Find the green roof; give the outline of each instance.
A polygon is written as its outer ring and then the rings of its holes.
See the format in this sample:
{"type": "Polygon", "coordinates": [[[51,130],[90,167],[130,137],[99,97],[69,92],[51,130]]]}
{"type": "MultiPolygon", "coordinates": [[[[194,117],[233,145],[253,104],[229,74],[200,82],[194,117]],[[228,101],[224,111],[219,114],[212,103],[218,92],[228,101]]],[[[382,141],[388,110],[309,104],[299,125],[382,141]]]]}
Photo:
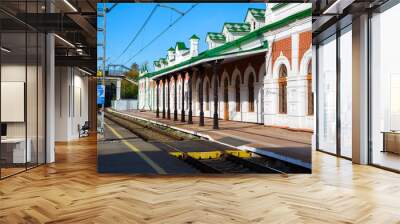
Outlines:
{"type": "Polygon", "coordinates": [[[172,47],[171,47],[167,50],[170,51],[174,51],[176,50],[172,47]]]}
{"type": "Polygon", "coordinates": [[[226,27],[229,32],[249,32],[251,31],[250,26],[250,24],[246,23],[226,23],[225,22],[224,27],[226,27]]]}
{"type": "Polygon", "coordinates": [[[194,35],[191,36],[190,39],[198,39],[199,41],[200,38],[194,34],[194,35]]]}
{"type": "Polygon", "coordinates": [[[178,48],[178,50],[188,50],[188,48],[186,47],[184,42],[177,42],[176,45],[178,48]]]}
{"type": "Polygon", "coordinates": [[[264,20],[265,18],[265,9],[249,8],[248,10],[248,14],[250,12],[253,16],[255,19],[260,20],[264,20]]]}
{"type": "Polygon", "coordinates": [[[279,3],[275,5],[270,9],[273,11],[277,10],[283,7],[288,5],[290,3],[279,3]]]}
{"type": "MultiPolygon", "coordinates": [[[[183,66],[189,65],[200,60],[214,57],[224,55],[226,55],[226,51],[234,47],[240,47],[241,45],[260,37],[265,33],[270,31],[275,30],[288,25],[294,21],[308,17],[312,16],[312,10],[313,9],[309,8],[280,20],[262,27],[244,36],[215,48],[207,50],[198,55],[180,63],[163,69],[145,74],[140,78],[148,77],[150,78],[163,73],[168,72],[183,66]]],[[[253,51],[259,49],[266,48],[268,47],[267,43],[264,43],[263,46],[253,49],[245,51],[253,51]]]]}
{"type": "Polygon", "coordinates": [[[225,37],[222,33],[210,32],[208,32],[207,35],[211,40],[216,41],[220,41],[225,42],[226,38],[225,37]]]}

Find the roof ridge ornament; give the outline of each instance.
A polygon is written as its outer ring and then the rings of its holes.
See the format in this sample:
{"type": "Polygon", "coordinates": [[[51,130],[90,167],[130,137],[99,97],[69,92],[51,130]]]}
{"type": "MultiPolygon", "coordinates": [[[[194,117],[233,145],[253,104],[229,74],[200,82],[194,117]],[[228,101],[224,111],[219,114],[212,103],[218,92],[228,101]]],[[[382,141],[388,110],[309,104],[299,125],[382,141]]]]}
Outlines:
{"type": "Polygon", "coordinates": [[[197,35],[193,34],[190,38],[191,39],[195,39],[199,40],[200,39],[197,35]]]}

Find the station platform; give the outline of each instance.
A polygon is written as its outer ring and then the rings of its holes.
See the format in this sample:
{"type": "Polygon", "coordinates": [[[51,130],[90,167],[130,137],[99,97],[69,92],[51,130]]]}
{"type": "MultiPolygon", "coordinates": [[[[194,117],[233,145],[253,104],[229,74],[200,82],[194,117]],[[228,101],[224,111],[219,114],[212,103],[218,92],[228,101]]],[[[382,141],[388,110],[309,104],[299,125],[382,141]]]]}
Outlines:
{"type": "Polygon", "coordinates": [[[171,156],[166,152],[158,148],[154,145],[143,140],[128,130],[107,119],[106,120],[104,138],[98,141],[97,150],[97,168],[99,173],[119,173],[142,174],[194,174],[199,172],[191,166],[176,158],[171,156]]]}
{"type": "Polygon", "coordinates": [[[152,143],[157,145],[157,147],[161,148],[168,152],[173,152],[175,148],[180,150],[178,151],[185,152],[203,152],[220,151],[231,150],[234,148],[215,142],[214,142],[198,139],[200,140],[188,140],[169,142],[168,143],[169,146],[161,145],[160,145],[156,143],[152,143]]]}
{"type": "Polygon", "coordinates": [[[137,118],[153,122],[202,137],[226,146],[232,148],[251,151],[256,153],[274,158],[310,169],[311,169],[311,145],[312,133],[303,131],[297,131],[281,128],[265,126],[260,124],[232,121],[219,120],[219,129],[216,130],[212,128],[213,122],[212,118],[205,118],[205,126],[199,126],[199,117],[193,116],[193,125],[186,122],[175,121],[161,118],[156,118],[155,112],[146,111],[131,110],[127,111],[116,111],[137,118]]]}

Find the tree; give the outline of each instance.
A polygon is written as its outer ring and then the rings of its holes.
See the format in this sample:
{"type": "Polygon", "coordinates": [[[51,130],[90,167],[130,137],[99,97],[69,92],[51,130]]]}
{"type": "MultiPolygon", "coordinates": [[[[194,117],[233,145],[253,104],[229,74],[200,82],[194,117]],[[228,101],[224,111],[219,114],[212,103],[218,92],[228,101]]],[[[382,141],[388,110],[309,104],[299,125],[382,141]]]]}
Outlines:
{"type": "MultiPolygon", "coordinates": [[[[138,86],[126,80],[122,80],[121,83],[121,98],[126,99],[137,99],[138,91],[138,86]]],[[[129,79],[136,81],[138,80],[139,74],[139,65],[135,63],[133,63],[130,68],[130,70],[125,73],[125,76],[129,79]]]]}

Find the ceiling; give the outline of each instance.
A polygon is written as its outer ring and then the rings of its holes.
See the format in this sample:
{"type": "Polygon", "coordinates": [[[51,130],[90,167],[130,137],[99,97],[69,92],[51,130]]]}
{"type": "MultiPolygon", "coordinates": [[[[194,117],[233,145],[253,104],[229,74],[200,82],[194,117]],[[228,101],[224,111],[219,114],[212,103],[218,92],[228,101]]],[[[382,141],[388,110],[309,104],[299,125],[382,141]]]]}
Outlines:
{"type": "Polygon", "coordinates": [[[97,0],[46,0],[29,0],[0,0],[0,24],[2,32],[2,45],[14,50],[8,55],[11,59],[13,54],[16,59],[18,55],[34,54],[36,51],[36,45],[28,43],[27,51],[25,53],[25,32],[27,32],[28,42],[34,37],[29,33],[40,33],[49,32],[57,34],[55,42],[56,65],[78,66],[94,73],[96,72],[97,52],[97,43],[96,39],[97,29],[97,14],[96,10],[97,4],[97,0]]]}
{"type": "Polygon", "coordinates": [[[320,41],[333,34],[338,30],[352,23],[352,18],[360,15],[369,11],[373,11],[381,6],[390,0],[312,0],[313,6],[313,25],[312,29],[313,33],[313,43],[317,43],[320,41]]]}

